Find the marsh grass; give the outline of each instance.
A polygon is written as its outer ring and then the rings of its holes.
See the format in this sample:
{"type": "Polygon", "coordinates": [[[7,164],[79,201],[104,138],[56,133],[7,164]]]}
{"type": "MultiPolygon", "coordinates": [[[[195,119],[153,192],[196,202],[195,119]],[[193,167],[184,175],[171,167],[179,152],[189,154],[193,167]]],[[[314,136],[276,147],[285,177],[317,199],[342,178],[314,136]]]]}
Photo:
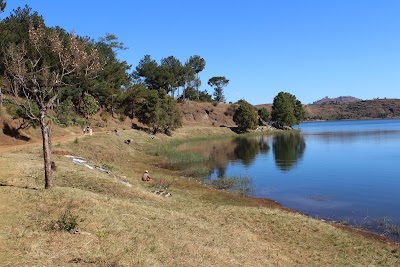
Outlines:
{"type": "Polygon", "coordinates": [[[177,141],[173,141],[153,147],[150,151],[150,154],[156,156],[161,156],[167,158],[169,164],[183,164],[196,163],[203,162],[208,160],[207,158],[199,154],[190,152],[182,151],[180,151],[177,149],[179,145],[183,143],[183,141],[179,140],[177,141]]]}
{"type": "Polygon", "coordinates": [[[242,196],[248,196],[252,193],[253,189],[252,184],[252,178],[247,175],[239,175],[237,176],[227,177],[225,176],[217,178],[211,181],[211,183],[216,189],[221,190],[228,190],[237,192],[242,196]]]}
{"type": "Polygon", "coordinates": [[[249,176],[245,174],[241,175],[239,175],[235,177],[236,182],[235,183],[233,189],[234,190],[238,192],[243,196],[250,196],[254,190],[252,183],[252,178],[249,176]]]}
{"type": "Polygon", "coordinates": [[[220,190],[224,190],[231,189],[236,183],[236,178],[234,177],[230,177],[222,176],[224,177],[219,177],[213,180],[212,181],[211,183],[216,189],[220,190]]]}
{"type": "Polygon", "coordinates": [[[400,237],[400,225],[392,220],[387,218],[379,218],[377,219],[370,221],[372,222],[367,223],[365,228],[379,231],[381,233],[386,236],[393,236],[400,237]]]}
{"type": "Polygon", "coordinates": [[[184,168],[182,168],[182,173],[187,177],[192,177],[197,178],[202,180],[206,176],[210,173],[210,171],[209,167],[205,164],[197,164],[193,165],[187,164],[189,165],[180,166],[184,168]]]}

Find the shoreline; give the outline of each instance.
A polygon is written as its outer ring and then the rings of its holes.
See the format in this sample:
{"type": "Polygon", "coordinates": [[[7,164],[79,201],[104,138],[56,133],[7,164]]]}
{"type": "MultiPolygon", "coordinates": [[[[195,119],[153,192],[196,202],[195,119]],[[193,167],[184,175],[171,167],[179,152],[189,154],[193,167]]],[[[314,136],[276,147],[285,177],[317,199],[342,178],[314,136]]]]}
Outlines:
{"type": "Polygon", "coordinates": [[[383,243],[391,244],[400,248],[400,242],[397,242],[391,239],[386,236],[367,230],[349,225],[346,225],[338,222],[325,219],[318,219],[294,209],[284,206],[278,202],[272,199],[264,198],[260,198],[254,197],[248,196],[250,197],[244,197],[251,201],[255,201],[260,203],[260,205],[271,208],[277,208],[284,211],[296,214],[315,220],[323,222],[355,234],[359,234],[368,239],[379,241],[383,243]]]}
{"type": "MultiPolygon", "coordinates": [[[[244,196],[243,198],[248,202],[254,203],[254,202],[258,203],[262,206],[273,208],[278,208],[285,211],[304,216],[311,219],[328,223],[332,225],[341,229],[345,229],[352,233],[356,233],[360,234],[365,237],[385,243],[390,243],[396,246],[400,246],[400,242],[398,242],[386,236],[370,230],[365,229],[352,225],[347,225],[334,220],[324,219],[319,219],[295,209],[284,206],[277,201],[273,199],[256,197],[254,196],[244,196]]],[[[253,131],[245,134],[241,136],[245,136],[263,135],[267,134],[271,135],[280,134],[285,134],[285,132],[281,130],[273,130],[271,131],[253,131]]],[[[196,140],[210,137],[199,135],[192,138],[184,140],[183,142],[190,142],[190,139],[196,140]]],[[[223,136],[219,135],[215,137],[216,141],[219,138],[223,138],[223,136]]],[[[298,132],[297,128],[290,131],[298,132]]],[[[234,191],[226,191],[236,194],[234,191]]],[[[238,133],[237,138],[241,135],[238,133]]],[[[222,190],[215,190],[224,192],[222,190]]],[[[169,171],[168,169],[165,170],[169,171]]]]}

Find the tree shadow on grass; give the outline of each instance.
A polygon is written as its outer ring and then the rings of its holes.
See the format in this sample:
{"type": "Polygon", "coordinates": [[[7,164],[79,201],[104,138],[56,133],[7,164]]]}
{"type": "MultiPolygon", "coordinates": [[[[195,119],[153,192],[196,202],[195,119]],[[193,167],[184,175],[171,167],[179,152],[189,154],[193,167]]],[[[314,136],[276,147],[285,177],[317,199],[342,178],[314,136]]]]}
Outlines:
{"type": "Polygon", "coordinates": [[[2,183],[0,183],[0,187],[13,187],[23,189],[38,190],[38,188],[31,187],[25,186],[20,186],[8,184],[2,183]]]}
{"type": "Polygon", "coordinates": [[[240,127],[228,127],[229,129],[237,134],[240,134],[246,132],[240,129],[238,128],[240,127]]]}
{"type": "Polygon", "coordinates": [[[21,128],[22,127],[17,128],[10,126],[7,122],[3,122],[3,133],[8,136],[24,141],[26,141],[26,142],[30,140],[30,138],[26,136],[20,134],[19,131],[21,128]]]}
{"type": "Polygon", "coordinates": [[[132,126],[131,124],[132,129],[133,129],[146,132],[147,133],[152,133],[150,129],[148,127],[144,127],[140,126],[137,124],[136,123],[132,123],[132,126]]]}

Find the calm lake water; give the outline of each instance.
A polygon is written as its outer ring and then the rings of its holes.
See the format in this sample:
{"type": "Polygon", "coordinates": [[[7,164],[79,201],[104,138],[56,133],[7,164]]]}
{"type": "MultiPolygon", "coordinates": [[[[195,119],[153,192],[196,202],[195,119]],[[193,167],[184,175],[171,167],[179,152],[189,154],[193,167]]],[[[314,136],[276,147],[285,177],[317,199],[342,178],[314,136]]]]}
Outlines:
{"type": "Polygon", "coordinates": [[[247,176],[251,178],[253,196],[272,199],[287,207],[298,210],[313,217],[347,222],[351,225],[362,226],[381,233],[390,231],[381,224],[388,223],[391,231],[399,229],[400,217],[400,120],[370,120],[362,121],[311,122],[303,123],[298,126],[301,130],[300,134],[285,134],[273,136],[260,136],[248,138],[237,138],[230,140],[219,140],[193,144],[186,144],[184,148],[210,156],[210,176],[205,179],[212,180],[222,176],[247,176]]]}

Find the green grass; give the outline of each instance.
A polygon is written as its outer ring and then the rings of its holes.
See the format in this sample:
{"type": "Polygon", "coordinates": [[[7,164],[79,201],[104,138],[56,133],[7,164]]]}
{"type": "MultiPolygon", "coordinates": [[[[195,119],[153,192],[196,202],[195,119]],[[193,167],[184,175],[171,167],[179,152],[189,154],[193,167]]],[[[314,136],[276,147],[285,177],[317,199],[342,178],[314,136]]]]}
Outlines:
{"type": "Polygon", "coordinates": [[[185,164],[203,162],[207,160],[209,160],[208,159],[201,155],[196,153],[180,151],[176,148],[185,141],[181,140],[174,140],[169,142],[161,144],[155,147],[154,147],[150,150],[150,154],[156,156],[161,156],[167,158],[169,164],[185,164]]]}

